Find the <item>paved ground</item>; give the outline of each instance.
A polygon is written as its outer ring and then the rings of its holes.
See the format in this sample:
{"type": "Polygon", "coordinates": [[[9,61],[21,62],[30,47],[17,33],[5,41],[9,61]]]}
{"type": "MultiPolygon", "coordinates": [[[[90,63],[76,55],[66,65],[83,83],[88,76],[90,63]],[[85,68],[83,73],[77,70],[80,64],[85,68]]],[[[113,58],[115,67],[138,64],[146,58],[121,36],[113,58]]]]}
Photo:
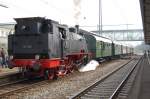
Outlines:
{"type": "Polygon", "coordinates": [[[0,65],[0,77],[6,75],[12,74],[18,72],[18,68],[8,69],[10,68],[2,68],[0,65]]]}
{"type": "Polygon", "coordinates": [[[144,66],[143,69],[141,80],[140,94],[138,95],[140,95],[139,98],[140,99],[150,99],[150,65],[147,60],[146,58],[145,61],[143,65],[144,66]]]}

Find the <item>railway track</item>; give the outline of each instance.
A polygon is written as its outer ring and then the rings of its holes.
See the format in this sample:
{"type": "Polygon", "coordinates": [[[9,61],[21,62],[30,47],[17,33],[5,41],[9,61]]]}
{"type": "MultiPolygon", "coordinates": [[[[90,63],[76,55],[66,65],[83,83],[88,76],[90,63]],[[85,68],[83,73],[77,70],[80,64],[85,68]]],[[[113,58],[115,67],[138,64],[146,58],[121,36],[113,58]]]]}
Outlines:
{"type": "Polygon", "coordinates": [[[31,88],[35,86],[41,85],[47,82],[45,81],[47,80],[44,80],[40,78],[38,79],[31,80],[25,79],[24,79],[14,82],[1,85],[0,86],[0,99],[4,98],[10,95],[12,95],[19,92],[24,91],[31,88]]]}
{"type": "Polygon", "coordinates": [[[113,71],[107,75],[102,78],[101,79],[90,86],[78,93],[73,96],[69,97],[69,99],[115,99],[118,95],[123,87],[125,83],[138,64],[140,62],[141,58],[134,58],[134,59],[130,61],[126,64],[117,69],[118,70],[113,71]]]}
{"type": "MultiPolygon", "coordinates": [[[[143,63],[145,63],[144,59],[144,55],[139,62],[136,67],[130,75],[129,77],[128,75],[128,77],[124,83],[123,85],[122,83],[122,87],[121,85],[119,89],[116,94],[116,95],[113,96],[113,99],[133,99],[133,98],[129,98],[130,96],[131,90],[135,87],[133,86],[137,83],[136,79],[140,73],[140,71],[141,71],[143,67],[143,63]]],[[[136,98],[135,97],[137,96],[134,95],[134,99],[138,99],[136,98]]],[[[138,89],[133,89],[136,90],[138,89]]]]}
{"type": "Polygon", "coordinates": [[[19,77],[21,73],[19,72],[9,73],[9,72],[5,74],[1,74],[0,76],[0,80],[1,79],[5,78],[9,76],[10,77],[15,77],[15,76],[19,77]]]}
{"type": "Polygon", "coordinates": [[[15,82],[19,80],[23,80],[25,78],[21,75],[23,74],[19,72],[17,72],[12,74],[2,75],[0,77],[0,86],[11,83],[15,82]]]}

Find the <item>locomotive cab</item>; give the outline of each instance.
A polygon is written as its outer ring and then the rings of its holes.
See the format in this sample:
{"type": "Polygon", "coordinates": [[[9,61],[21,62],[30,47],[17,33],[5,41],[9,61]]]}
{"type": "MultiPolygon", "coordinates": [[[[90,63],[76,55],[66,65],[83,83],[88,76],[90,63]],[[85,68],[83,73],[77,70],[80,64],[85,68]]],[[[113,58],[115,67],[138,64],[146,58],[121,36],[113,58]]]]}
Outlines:
{"type": "Polygon", "coordinates": [[[54,21],[43,18],[38,17],[32,18],[19,18],[15,19],[17,23],[15,26],[15,34],[9,36],[8,47],[9,51],[8,49],[9,54],[14,55],[15,58],[24,58],[31,59],[36,57],[34,56],[38,56],[42,59],[44,58],[59,57],[60,55],[61,54],[56,52],[51,50],[57,50],[56,47],[60,46],[58,43],[58,37],[55,35],[58,35],[58,30],[57,32],[56,27],[58,23],[54,21]],[[55,42],[56,46],[53,45],[55,42]],[[50,52],[52,51],[53,53],[50,52]]]}

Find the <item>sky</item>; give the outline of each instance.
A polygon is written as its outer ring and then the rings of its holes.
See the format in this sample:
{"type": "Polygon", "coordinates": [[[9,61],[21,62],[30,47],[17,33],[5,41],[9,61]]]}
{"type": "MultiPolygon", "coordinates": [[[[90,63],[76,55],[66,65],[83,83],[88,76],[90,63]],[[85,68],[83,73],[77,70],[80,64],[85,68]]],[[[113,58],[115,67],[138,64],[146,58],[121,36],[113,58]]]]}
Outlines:
{"type": "MultiPolygon", "coordinates": [[[[45,17],[59,22],[62,24],[66,24],[70,26],[72,26],[76,24],[78,24],[83,28],[90,30],[94,30],[98,29],[99,17],[99,0],[0,0],[0,4],[3,4],[9,7],[7,8],[0,7],[0,13],[1,11],[0,18],[0,23],[15,22],[12,18],[25,17],[38,17],[36,16],[45,17]],[[78,1],[78,3],[76,2],[74,1],[78,1]]],[[[102,17],[103,29],[123,29],[131,28],[140,29],[142,28],[141,14],[140,11],[139,0],[101,0],[102,4],[102,17]]]]}

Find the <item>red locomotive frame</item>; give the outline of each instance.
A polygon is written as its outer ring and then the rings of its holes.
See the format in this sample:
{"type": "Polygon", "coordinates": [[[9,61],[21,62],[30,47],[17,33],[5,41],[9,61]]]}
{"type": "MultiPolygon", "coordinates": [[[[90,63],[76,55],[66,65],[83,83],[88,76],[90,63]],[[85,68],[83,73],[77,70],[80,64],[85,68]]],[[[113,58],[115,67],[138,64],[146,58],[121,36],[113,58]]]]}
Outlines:
{"type": "MultiPolygon", "coordinates": [[[[46,79],[53,79],[59,76],[63,76],[71,72],[76,68],[83,63],[84,63],[84,60],[86,56],[89,60],[90,59],[92,54],[90,53],[86,53],[83,51],[79,52],[81,53],[76,53],[68,54],[65,58],[61,59],[61,58],[43,59],[38,59],[40,60],[32,59],[15,59],[11,60],[11,64],[13,67],[17,67],[24,68],[27,70],[33,68],[35,64],[40,66],[40,70],[39,71],[35,73],[31,72],[32,74],[29,75],[33,75],[46,76],[46,79]]],[[[29,74],[28,72],[27,74],[29,74]]]]}

